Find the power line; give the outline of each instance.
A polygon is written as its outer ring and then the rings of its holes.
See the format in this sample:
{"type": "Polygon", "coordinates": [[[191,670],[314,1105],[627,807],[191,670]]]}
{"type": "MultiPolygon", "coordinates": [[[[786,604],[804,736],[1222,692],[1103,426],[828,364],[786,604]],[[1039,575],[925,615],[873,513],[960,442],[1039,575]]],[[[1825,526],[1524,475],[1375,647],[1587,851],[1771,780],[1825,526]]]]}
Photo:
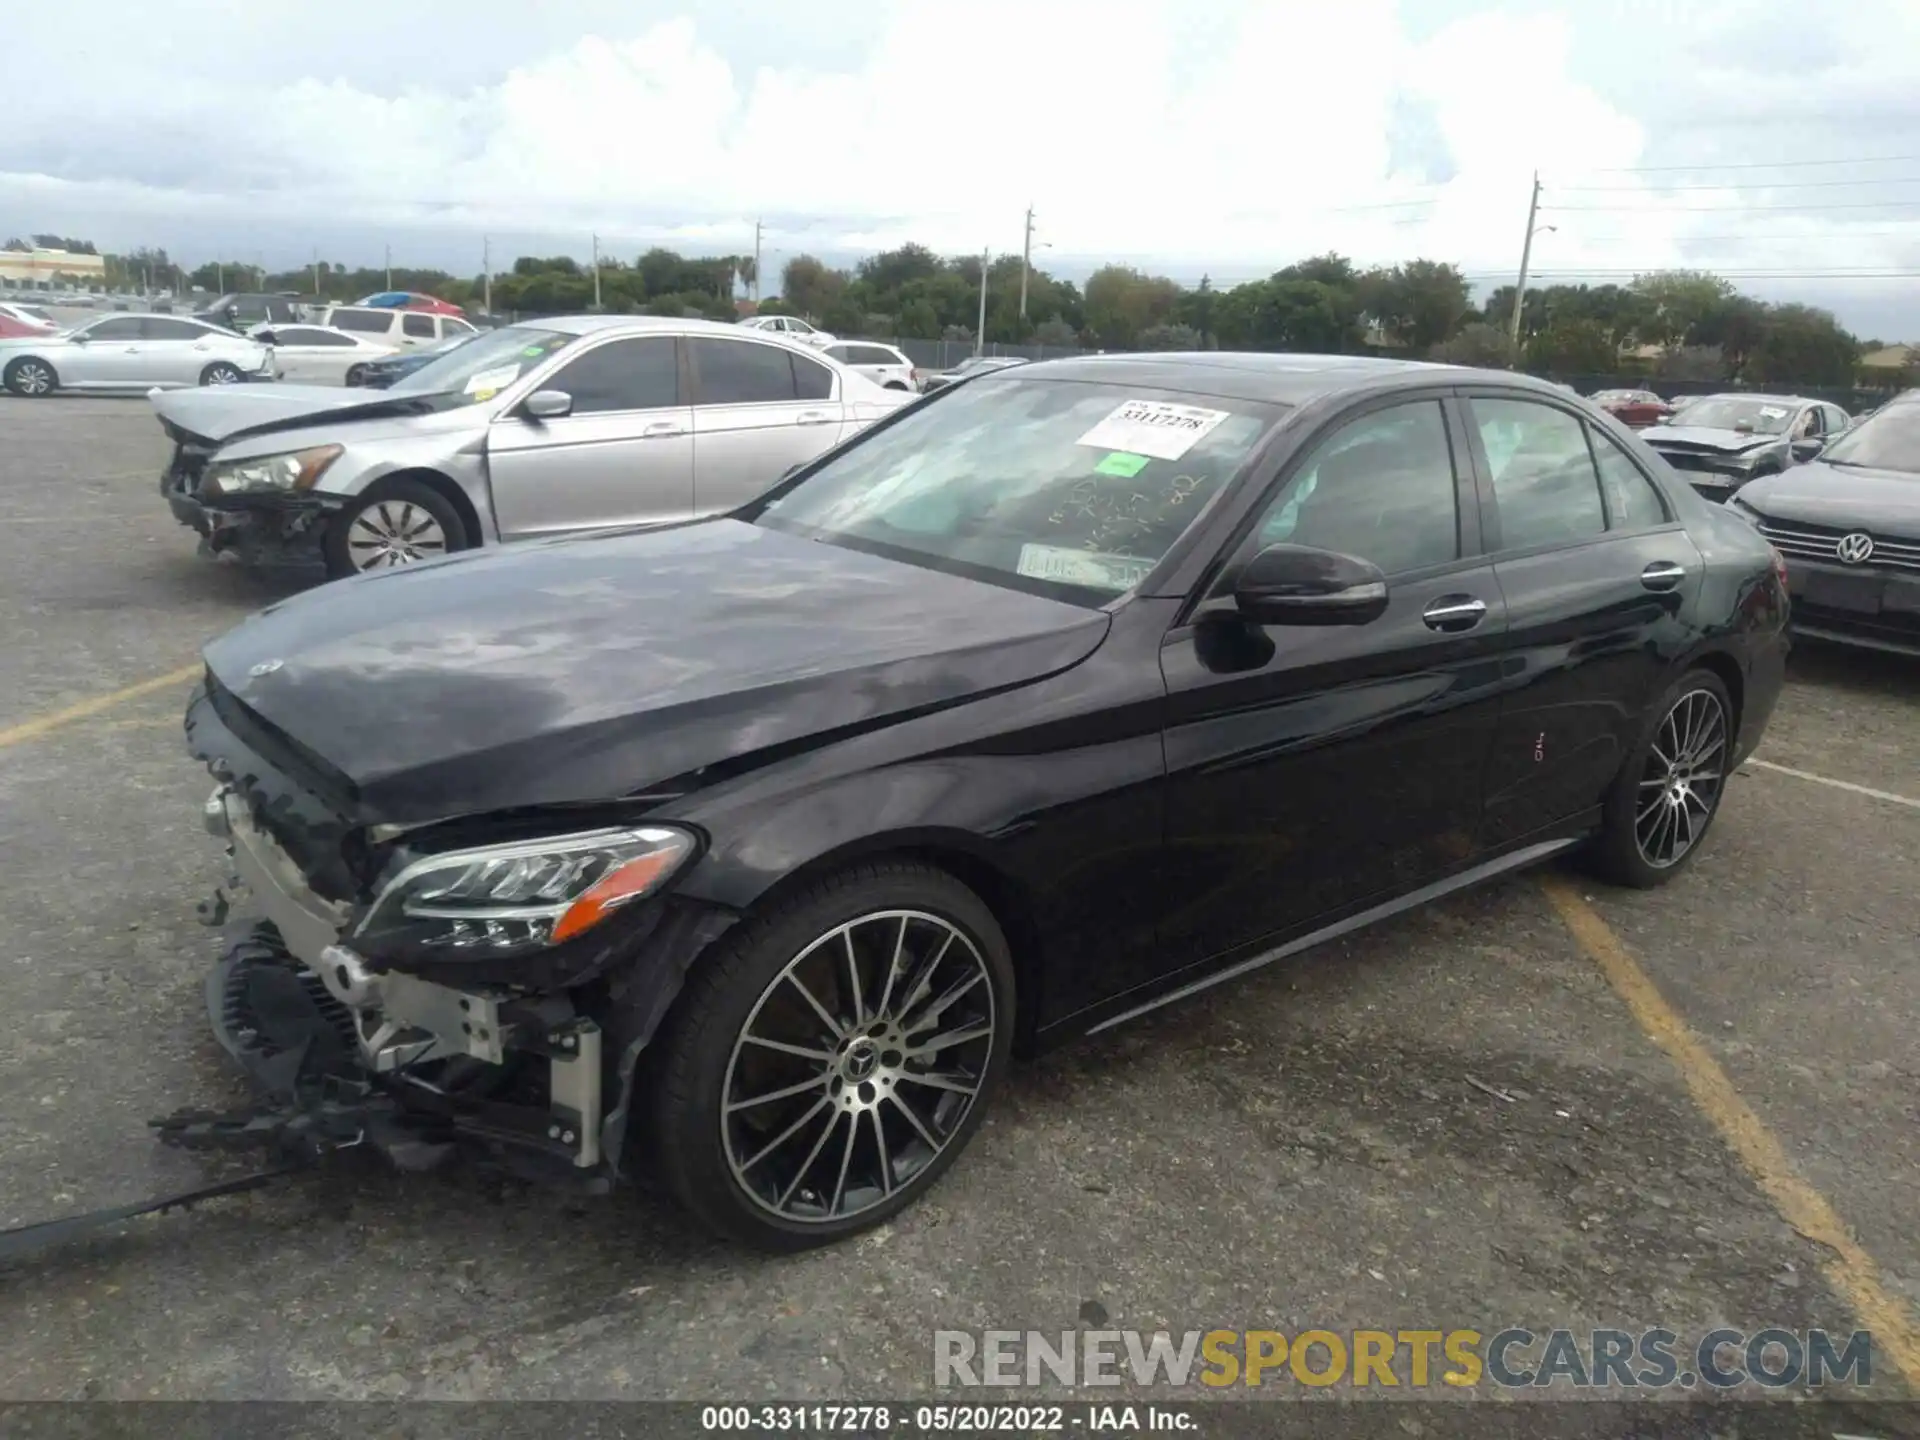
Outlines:
{"type": "Polygon", "coordinates": [[[1785,212],[1824,213],[1829,211],[1871,208],[1897,208],[1920,209],[1920,200],[1906,201],[1874,201],[1811,205],[1633,206],[1581,205],[1544,207],[1558,212],[1625,213],[1657,214],[1674,212],[1740,214],[1763,212],[1785,212]]]}
{"type": "Polygon", "coordinates": [[[1727,170],[1790,169],[1862,164],[1901,163],[1920,160],[1920,153],[1890,156],[1841,158],[1788,161],[1722,163],[1709,163],[1629,167],[1596,167],[1579,173],[1606,174],[1626,174],[1687,172],[1696,173],[1727,170]]]}
{"type": "Polygon", "coordinates": [[[1602,194],[1608,193],[1661,195],[1691,192],[1720,191],[1747,191],[1755,189],[1795,190],[1800,189],[1853,187],[1873,185],[1920,184],[1920,176],[1907,177],[1866,177],[1843,180],[1795,181],[1774,181],[1762,180],[1721,184],[1689,185],[1666,185],[1656,189],[1639,186],[1553,186],[1555,193],[1602,194]]]}

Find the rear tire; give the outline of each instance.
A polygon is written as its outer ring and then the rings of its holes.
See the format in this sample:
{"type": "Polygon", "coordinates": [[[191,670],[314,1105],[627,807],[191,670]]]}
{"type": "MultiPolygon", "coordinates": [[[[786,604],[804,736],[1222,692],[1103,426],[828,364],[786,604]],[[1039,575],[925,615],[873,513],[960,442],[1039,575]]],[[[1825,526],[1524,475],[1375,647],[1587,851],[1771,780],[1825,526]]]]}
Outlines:
{"type": "Polygon", "coordinates": [[[217,362],[206,367],[203,371],[199,382],[202,387],[239,384],[243,377],[237,367],[225,362],[217,362]]]}
{"type": "Polygon", "coordinates": [[[469,548],[471,541],[456,506],[430,486],[418,480],[400,479],[386,482],[349,505],[328,523],[322,542],[322,553],[330,580],[428,559],[469,548]]]}
{"type": "Polygon", "coordinates": [[[1708,670],[1694,668],[1679,676],[1651,709],[1639,739],[1604,802],[1603,827],[1590,852],[1595,870],[1605,879],[1630,888],[1652,888],[1667,883],[1694,861],[1720,807],[1735,741],[1734,708],[1724,684],[1708,670]]]}
{"type": "Polygon", "coordinates": [[[356,364],[349,368],[344,378],[344,384],[350,388],[360,387],[363,383],[365,378],[365,365],[356,364]]]}
{"type": "Polygon", "coordinates": [[[35,357],[29,356],[15,359],[6,366],[3,378],[6,389],[11,393],[24,398],[44,398],[58,389],[58,377],[50,363],[35,357]]]}
{"type": "Polygon", "coordinates": [[[768,1250],[790,1252],[827,1244],[885,1221],[929,1190],[973,1137],[1007,1064],[1014,1019],[1013,968],[1006,941],[988,906],[950,874],[921,864],[895,862],[860,866],[818,881],[736,928],[701,962],[649,1052],[648,1125],[653,1164],[680,1205],[722,1235],[768,1250]]]}

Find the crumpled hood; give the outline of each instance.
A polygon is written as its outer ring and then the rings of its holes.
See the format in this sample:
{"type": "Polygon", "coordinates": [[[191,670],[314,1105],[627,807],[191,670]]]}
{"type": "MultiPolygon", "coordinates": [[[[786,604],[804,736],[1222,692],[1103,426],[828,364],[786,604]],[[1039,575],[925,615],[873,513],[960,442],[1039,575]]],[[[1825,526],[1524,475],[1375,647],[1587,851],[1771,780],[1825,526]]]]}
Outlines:
{"type": "Polygon", "coordinates": [[[1648,444],[1657,448],[1665,446],[1681,449],[1710,451],[1720,453],[1738,453],[1761,446],[1783,443],[1785,436],[1767,435],[1716,428],[1662,425],[1649,428],[1640,432],[1641,438],[1648,444]]]}
{"type": "Polygon", "coordinates": [[[251,384],[157,391],[148,397],[161,421],[174,430],[210,442],[223,443],[242,436],[303,429],[323,419],[330,423],[374,419],[392,419],[433,411],[431,397],[291,384],[251,384]]]}
{"type": "Polygon", "coordinates": [[[1835,528],[1861,528],[1883,537],[1920,539],[1920,475],[1896,471],[1854,468],[1813,461],[1749,483],[1739,491],[1739,501],[1769,518],[1835,528]]]}
{"type": "Polygon", "coordinates": [[[334,769],[355,788],[361,823],[411,823],[516,807],[614,799],[768,747],[820,742],[842,732],[1039,679],[1085,659],[1107,632],[1106,613],[931,571],[728,519],[568,542],[527,543],[337,582],[269,608],[206,647],[211,675],[260,718],[334,769]]]}

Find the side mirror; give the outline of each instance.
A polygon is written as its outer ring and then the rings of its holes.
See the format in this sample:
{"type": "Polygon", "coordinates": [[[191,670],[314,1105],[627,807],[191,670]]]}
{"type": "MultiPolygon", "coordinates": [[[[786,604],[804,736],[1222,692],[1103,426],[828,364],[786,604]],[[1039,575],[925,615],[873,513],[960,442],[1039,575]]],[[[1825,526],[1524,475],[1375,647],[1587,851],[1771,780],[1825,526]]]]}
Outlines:
{"type": "Polygon", "coordinates": [[[1824,451],[1826,442],[1824,438],[1810,437],[1792,441],[1790,448],[1794,462],[1802,462],[1812,460],[1824,451]]]}
{"type": "Polygon", "coordinates": [[[69,343],[85,345],[84,344],[90,343],[90,337],[85,331],[77,331],[67,337],[69,343]]]}
{"type": "Polygon", "coordinates": [[[566,392],[555,390],[542,390],[531,393],[521,405],[522,414],[530,420],[539,421],[565,417],[571,413],[573,406],[573,397],[566,392]]]}
{"type": "Polygon", "coordinates": [[[1253,623],[1291,626],[1364,625],[1381,616],[1388,604],[1388,588],[1384,574],[1373,564],[1357,557],[1303,546],[1280,544],[1263,549],[1245,564],[1234,586],[1235,605],[1241,615],[1253,623]]]}

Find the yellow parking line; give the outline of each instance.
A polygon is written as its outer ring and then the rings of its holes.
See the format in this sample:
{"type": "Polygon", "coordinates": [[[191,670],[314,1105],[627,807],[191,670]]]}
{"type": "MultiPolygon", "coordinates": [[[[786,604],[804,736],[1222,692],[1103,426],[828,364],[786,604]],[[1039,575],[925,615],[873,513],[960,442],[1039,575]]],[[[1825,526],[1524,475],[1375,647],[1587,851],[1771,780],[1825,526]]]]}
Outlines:
{"type": "Polygon", "coordinates": [[[202,665],[195,664],[145,680],[119,690],[85,700],[37,718],[0,730],[0,750],[34,739],[133,699],[192,680],[202,672],[202,665]]]}
{"type": "Polygon", "coordinates": [[[1800,1176],[1780,1142],[1743,1099],[1707,1047],[1663,997],[1655,984],[1603,919],[1564,878],[1548,874],[1542,882],[1549,899],[1580,946],[1598,966],[1643,1030],[1677,1065],[1695,1101],[1769,1197],[1782,1217],[1805,1237],[1826,1248],[1822,1267],[1830,1283],[1872,1334],[1876,1352],[1888,1358],[1913,1386],[1920,1386],[1920,1334],[1900,1299],[1882,1282],[1878,1268],[1822,1194],[1800,1176]]]}

